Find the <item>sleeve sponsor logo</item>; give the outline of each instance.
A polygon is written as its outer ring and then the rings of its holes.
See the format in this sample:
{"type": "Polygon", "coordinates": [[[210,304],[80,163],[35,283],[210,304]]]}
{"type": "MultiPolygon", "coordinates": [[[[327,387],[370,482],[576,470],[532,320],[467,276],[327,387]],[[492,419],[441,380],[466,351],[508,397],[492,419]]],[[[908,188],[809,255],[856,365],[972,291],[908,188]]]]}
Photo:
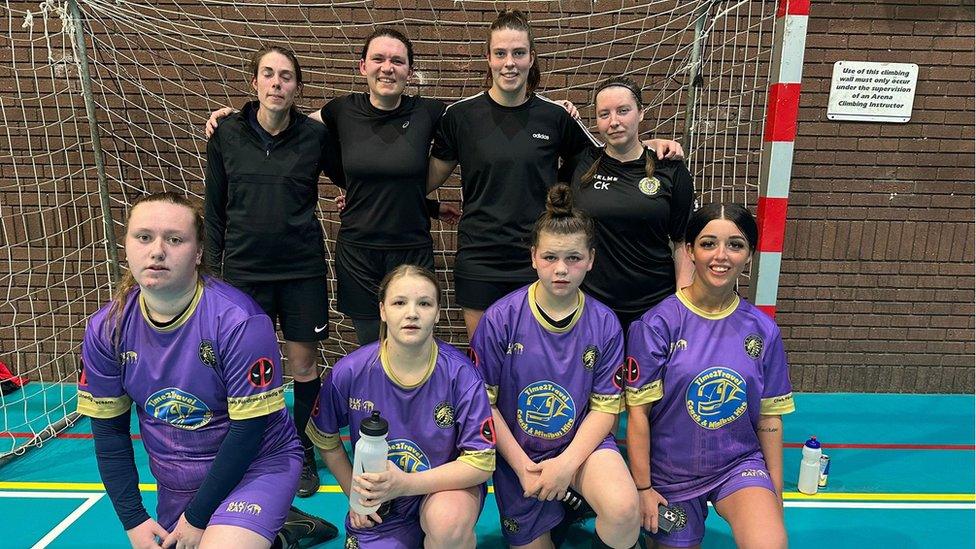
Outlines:
{"type": "Polygon", "coordinates": [[[493,445],[496,444],[495,425],[494,427],[493,417],[490,416],[482,422],[481,427],[480,433],[482,438],[487,442],[493,445]]]}
{"type": "Polygon", "coordinates": [[[480,366],[480,361],[478,355],[474,348],[470,347],[467,350],[467,356],[475,366],[480,366]]]}
{"type": "Polygon", "coordinates": [[[640,376],[640,369],[638,360],[636,358],[628,356],[625,363],[626,369],[626,378],[628,385],[636,384],[640,376]]]}
{"type": "Polygon", "coordinates": [[[266,387],[272,383],[274,379],[274,363],[268,358],[263,357],[256,360],[250,367],[248,373],[248,381],[254,388],[262,388],[266,387]]]}
{"type": "Polygon", "coordinates": [[[613,385],[618,389],[622,390],[626,387],[627,373],[627,369],[626,364],[621,364],[616,370],[613,377],[613,385]]]}
{"type": "Polygon", "coordinates": [[[81,363],[79,373],[78,385],[83,387],[88,385],[87,378],[87,374],[84,362],[82,359],[80,362],[81,363]]]}

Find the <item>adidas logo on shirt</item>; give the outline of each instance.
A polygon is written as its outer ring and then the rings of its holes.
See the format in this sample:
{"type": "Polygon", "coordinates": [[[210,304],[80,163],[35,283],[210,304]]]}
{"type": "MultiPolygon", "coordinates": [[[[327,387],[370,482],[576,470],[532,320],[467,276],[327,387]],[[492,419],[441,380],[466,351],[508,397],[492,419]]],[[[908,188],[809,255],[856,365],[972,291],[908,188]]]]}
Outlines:
{"type": "Polygon", "coordinates": [[[537,139],[549,141],[550,137],[548,135],[541,133],[533,133],[532,137],[537,139]]]}

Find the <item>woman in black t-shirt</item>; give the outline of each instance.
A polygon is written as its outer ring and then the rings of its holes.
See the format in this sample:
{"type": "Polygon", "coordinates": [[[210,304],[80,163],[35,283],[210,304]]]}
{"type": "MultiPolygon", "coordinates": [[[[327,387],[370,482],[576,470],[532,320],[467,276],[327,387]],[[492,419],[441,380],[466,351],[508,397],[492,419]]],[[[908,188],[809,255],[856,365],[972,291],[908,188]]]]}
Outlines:
{"type": "MultiPolygon", "coordinates": [[[[532,30],[524,14],[517,10],[506,10],[488,27],[488,90],[453,104],[447,109],[435,136],[430,163],[429,192],[441,185],[460,163],[464,210],[458,229],[457,256],[454,268],[455,297],[463,309],[468,336],[472,335],[485,309],[499,298],[535,280],[536,275],[528,261],[528,236],[536,218],[543,211],[547,190],[558,181],[570,181],[571,171],[559,171],[561,159],[564,163],[587,148],[598,145],[586,128],[559,105],[534,93],[542,77],[537,64],[532,30]]],[[[677,143],[660,141],[652,144],[663,153],[680,154],[677,143]]]]}
{"type": "Polygon", "coordinates": [[[639,87],[627,78],[613,78],[597,88],[595,99],[598,130],[606,146],[586,148],[574,161],[573,186],[578,207],[595,219],[597,231],[597,253],[593,268],[584,282],[584,290],[612,308],[617,315],[625,332],[629,323],[680,287],[690,284],[693,267],[682,246],[685,227],[693,208],[693,180],[681,160],[656,160],[653,152],[645,148],[638,136],[639,124],[643,118],[639,87]]]}

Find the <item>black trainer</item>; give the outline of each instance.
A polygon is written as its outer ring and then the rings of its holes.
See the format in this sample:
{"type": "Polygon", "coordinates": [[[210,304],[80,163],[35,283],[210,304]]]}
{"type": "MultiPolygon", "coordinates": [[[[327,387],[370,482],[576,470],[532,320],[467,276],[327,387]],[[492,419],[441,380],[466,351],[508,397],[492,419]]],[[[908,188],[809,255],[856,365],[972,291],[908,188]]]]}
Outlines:
{"type": "Polygon", "coordinates": [[[320,480],[313,452],[306,452],[298,487],[296,494],[298,497],[305,498],[309,497],[316,493],[320,487],[320,480]]]}
{"type": "Polygon", "coordinates": [[[311,547],[323,543],[336,537],[339,531],[335,526],[321,518],[304,512],[293,506],[289,509],[284,525],[277,535],[277,542],[272,546],[276,548],[280,545],[281,549],[298,549],[311,547]]]}
{"type": "Polygon", "coordinates": [[[570,529],[574,524],[581,523],[588,519],[596,516],[595,512],[582,496],[582,495],[570,488],[567,491],[565,496],[562,501],[564,509],[564,516],[560,523],[550,531],[550,537],[555,547],[559,548],[566,539],[570,529]]]}

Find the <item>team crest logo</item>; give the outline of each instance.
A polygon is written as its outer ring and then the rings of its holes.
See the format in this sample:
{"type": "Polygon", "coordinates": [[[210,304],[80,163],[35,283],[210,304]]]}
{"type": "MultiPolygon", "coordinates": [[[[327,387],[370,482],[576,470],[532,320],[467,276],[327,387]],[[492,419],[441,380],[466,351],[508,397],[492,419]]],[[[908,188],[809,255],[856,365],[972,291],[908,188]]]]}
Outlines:
{"type": "Polygon", "coordinates": [[[360,546],[357,538],[351,534],[347,534],[344,545],[345,549],[359,549],[360,546]]]}
{"type": "Polygon", "coordinates": [[[480,432],[483,439],[487,442],[491,444],[496,444],[495,429],[492,416],[488,418],[482,422],[480,432]]]}
{"type": "Polygon", "coordinates": [[[591,344],[586,347],[582,355],[582,360],[584,368],[588,371],[592,371],[600,358],[600,354],[599,350],[596,346],[591,344]]]}
{"type": "Polygon", "coordinates": [[[455,421],[453,406],[449,402],[445,401],[438,404],[434,409],[433,415],[435,424],[441,428],[449,428],[453,426],[455,421]]]}
{"type": "Polygon", "coordinates": [[[388,459],[396,465],[402,470],[408,473],[421,472],[430,469],[430,463],[429,459],[420,447],[412,441],[407,439],[393,439],[389,444],[388,459]]]}
{"type": "Polygon", "coordinates": [[[214,369],[217,365],[217,359],[213,344],[210,340],[202,340],[199,347],[199,357],[203,364],[214,369]]]}
{"type": "Polygon", "coordinates": [[[544,380],[530,384],[519,393],[516,415],[517,422],[524,432],[531,436],[546,439],[556,439],[566,435],[572,430],[576,417],[576,409],[572,396],[562,387],[554,382],[548,380],[544,380]]]}
{"type": "Polygon", "coordinates": [[[505,517],[502,521],[502,525],[506,532],[513,534],[519,532],[520,528],[517,520],[509,517],[505,517]]]}
{"type": "Polygon", "coordinates": [[[753,358],[758,358],[763,351],[764,343],[761,337],[756,334],[749,334],[744,341],[744,349],[749,356],[753,358]]]}
{"type": "Polygon", "coordinates": [[[274,366],[272,361],[267,358],[259,358],[250,366],[248,374],[248,380],[251,385],[256,388],[262,388],[267,386],[272,383],[274,376],[274,366]]]}
{"type": "Polygon", "coordinates": [[[641,179],[638,185],[639,190],[644,194],[648,196],[654,196],[660,191],[661,185],[660,181],[655,177],[646,177],[641,179]]]}
{"type": "Polygon", "coordinates": [[[170,387],[157,391],[148,397],[144,406],[146,412],[153,417],[181,429],[190,430],[195,430],[209,423],[212,418],[213,414],[207,405],[200,399],[192,394],[174,387],[170,387]]]}
{"type": "Polygon", "coordinates": [[[676,532],[684,529],[687,525],[687,514],[685,510],[678,505],[669,505],[664,513],[662,513],[662,517],[666,518],[674,523],[674,526],[670,532],[676,532]]]}
{"type": "Polygon", "coordinates": [[[747,408],[746,382],[738,372],[727,367],[713,366],[703,371],[695,377],[689,385],[686,394],[686,409],[694,421],[704,428],[711,430],[718,429],[734,421],[744,414],[747,408]]]}

